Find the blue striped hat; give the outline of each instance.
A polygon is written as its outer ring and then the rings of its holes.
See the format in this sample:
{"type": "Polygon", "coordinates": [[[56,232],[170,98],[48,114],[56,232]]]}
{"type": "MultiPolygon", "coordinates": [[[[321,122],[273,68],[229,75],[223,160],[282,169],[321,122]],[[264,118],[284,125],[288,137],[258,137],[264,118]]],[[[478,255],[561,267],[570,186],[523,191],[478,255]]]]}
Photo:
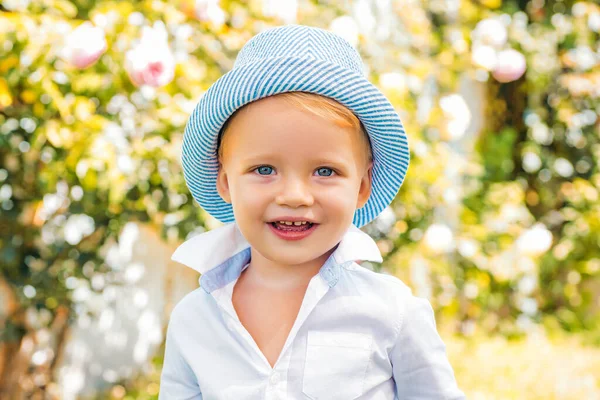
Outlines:
{"type": "Polygon", "coordinates": [[[332,98],[352,111],[363,124],[370,138],[373,156],[372,185],[371,195],[363,207],[355,211],[353,225],[360,227],[373,220],[394,198],[402,184],[409,165],[409,150],[407,138],[399,116],[390,102],[365,76],[360,55],[346,40],[335,34],[319,28],[292,24],[265,30],[249,40],[239,52],[232,69],[221,77],[204,93],[190,116],[185,129],[182,147],[182,164],[186,183],[196,201],[212,216],[224,223],[235,221],[232,206],[224,201],[217,192],[216,183],[218,169],[217,148],[218,135],[225,122],[236,110],[253,101],[279,93],[295,91],[309,92],[332,98]]]}

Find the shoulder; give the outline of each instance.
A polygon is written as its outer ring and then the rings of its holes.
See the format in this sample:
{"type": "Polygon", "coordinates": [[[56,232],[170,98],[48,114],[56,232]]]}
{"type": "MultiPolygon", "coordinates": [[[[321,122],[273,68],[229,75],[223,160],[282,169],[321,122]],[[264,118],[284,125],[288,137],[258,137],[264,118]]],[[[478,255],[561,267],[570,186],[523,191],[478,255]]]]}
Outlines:
{"type": "Polygon", "coordinates": [[[410,312],[413,307],[414,299],[419,299],[413,295],[411,287],[399,278],[395,276],[371,270],[354,263],[344,269],[351,286],[356,289],[363,300],[370,299],[370,303],[376,303],[380,310],[387,310],[390,320],[393,321],[395,334],[399,332],[406,314],[410,312]]]}
{"type": "Polygon", "coordinates": [[[367,268],[363,267],[356,263],[352,263],[351,265],[343,268],[347,273],[348,277],[356,282],[361,284],[365,289],[369,289],[375,291],[380,295],[397,298],[409,295],[413,291],[410,287],[398,277],[384,273],[373,271],[367,268]]]}
{"type": "Polygon", "coordinates": [[[184,328],[189,329],[189,324],[193,323],[193,321],[198,321],[199,316],[206,313],[211,307],[210,303],[211,301],[210,297],[200,286],[194,290],[188,293],[175,304],[170,314],[169,321],[169,329],[174,330],[184,328]]]}
{"type": "Polygon", "coordinates": [[[356,286],[362,287],[361,296],[378,299],[377,303],[380,310],[387,310],[389,319],[393,322],[394,341],[401,340],[428,341],[432,343],[439,339],[433,307],[428,299],[414,295],[411,288],[399,278],[394,276],[369,270],[354,263],[354,266],[347,269],[356,286]]]}

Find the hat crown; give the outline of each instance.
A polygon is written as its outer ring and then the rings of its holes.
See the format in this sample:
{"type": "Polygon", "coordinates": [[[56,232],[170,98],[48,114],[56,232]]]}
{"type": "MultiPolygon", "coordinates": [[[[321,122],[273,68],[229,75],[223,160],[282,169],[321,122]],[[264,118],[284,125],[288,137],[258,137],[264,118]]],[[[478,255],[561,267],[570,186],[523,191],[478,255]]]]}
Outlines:
{"type": "Polygon", "coordinates": [[[281,57],[289,57],[310,58],[334,63],[364,76],[364,67],[360,56],[356,49],[345,39],[329,31],[319,28],[300,25],[287,25],[268,29],[258,34],[246,43],[239,52],[234,64],[233,69],[263,60],[281,57]]]}

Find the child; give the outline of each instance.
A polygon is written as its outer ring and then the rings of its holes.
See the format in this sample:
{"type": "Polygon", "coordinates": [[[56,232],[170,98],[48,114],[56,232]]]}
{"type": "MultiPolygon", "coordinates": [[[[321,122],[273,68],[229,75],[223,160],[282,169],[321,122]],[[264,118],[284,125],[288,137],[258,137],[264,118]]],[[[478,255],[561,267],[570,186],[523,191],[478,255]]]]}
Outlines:
{"type": "Polygon", "coordinates": [[[199,101],[188,122],[183,141],[182,161],[185,180],[196,202],[226,225],[186,240],[171,258],[201,272],[200,288],[188,294],[174,307],[168,327],[159,398],[163,400],[192,399],[465,399],[458,387],[428,301],[412,295],[410,288],[397,278],[360,267],[355,260],[383,261],[375,242],[358,228],[373,220],[392,200],[402,184],[409,162],[409,149],[403,126],[391,103],[363,76],[361,56],[343,39],[322,29],[297,25],[288,25],[267,30],[253,37],[241,50],[232,70],[215,82],[199,101]]]}

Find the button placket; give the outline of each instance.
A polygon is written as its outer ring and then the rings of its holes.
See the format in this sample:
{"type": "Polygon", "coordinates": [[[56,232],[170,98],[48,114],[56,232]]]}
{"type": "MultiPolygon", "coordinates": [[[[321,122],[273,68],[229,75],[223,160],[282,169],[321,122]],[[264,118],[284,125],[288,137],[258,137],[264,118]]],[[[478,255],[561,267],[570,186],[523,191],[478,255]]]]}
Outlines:
{"type": "Polygon", "coordinates": [[[277,372],[273,372],[270,379],[270,383],[273,385],[277,385],[280,379],[280,374],[277,372]]]}
{"type": "Polygon", "coordinates": [[[282,373],[277,371],[273,370],[269,379],[269,383],[267,386],[267,393],[266,400],[282,400],[284,395],[285,387],[285,382],[282,378],[282,373]]]}

